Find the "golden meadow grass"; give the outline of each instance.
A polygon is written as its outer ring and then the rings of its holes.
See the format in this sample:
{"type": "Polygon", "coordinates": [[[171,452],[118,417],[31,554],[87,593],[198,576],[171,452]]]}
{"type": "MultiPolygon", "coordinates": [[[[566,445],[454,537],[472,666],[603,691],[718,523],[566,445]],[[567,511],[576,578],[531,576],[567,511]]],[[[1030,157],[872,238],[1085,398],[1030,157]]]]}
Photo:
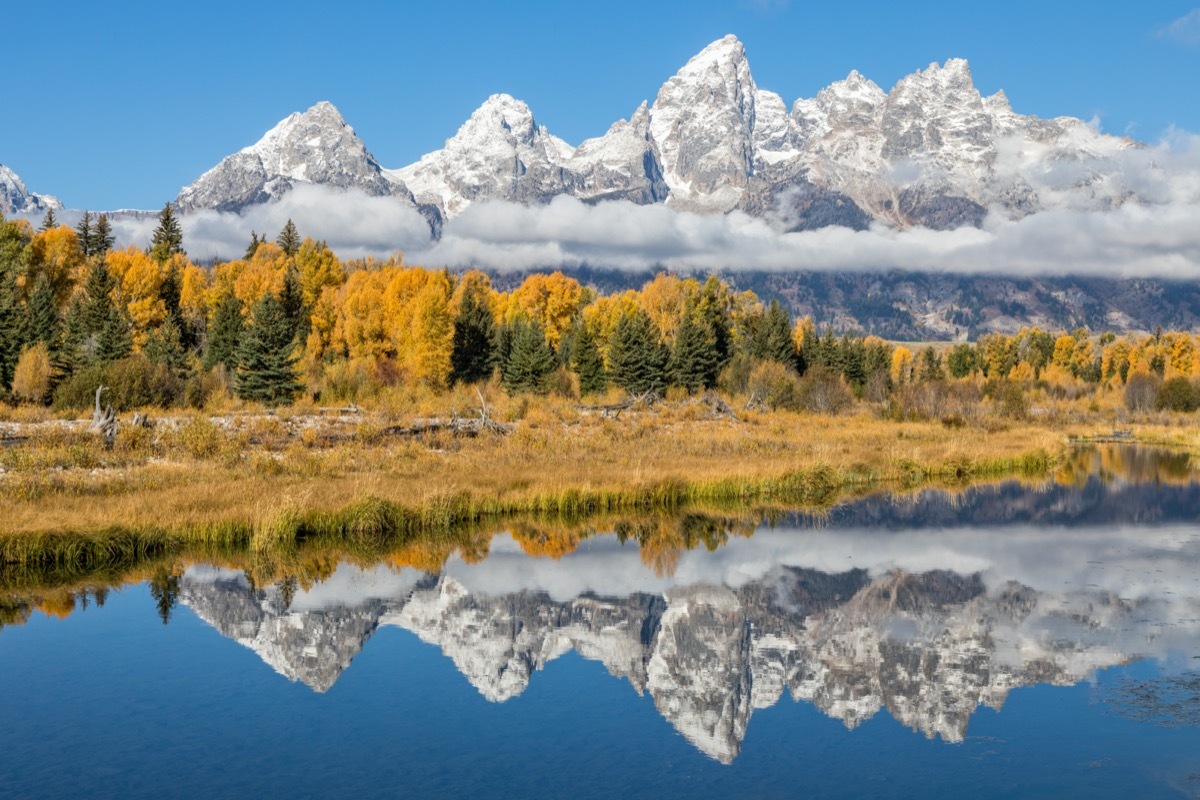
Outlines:
{"type": "MultiPolygon", "coordinates": [[[[867,409],[836,417],[784,412],[740,412],[741,421],[711,418],[701,404],[677,401],[603,420],[564,401],[518,399],[496,409],[499,417],[517,421],[511,436],[394,438],[384,432],[403,415],[379,410],[348,421],[319,422],[300,414],[242,416],[226,428],[203,416],[161,423],[154,431],[124,427],[113,450],[104,450],[94,435],[48,422],[30,428],[29,442],[0,449],[1,561],[11,564],[101,564],[169,555],[198,547],[270,555],[307,540],[379,551],[417,541],[456,541],[460,533],[524,518],[573,521],[604,515],[710,509],[815,508],[861,493],[942,483],[958,484],[1013,475],[1042,476],[1065,455],[1069,436],[1097,433],[1097,422],[1052,420],[1008,424],[992,420],[957,428],[934,422],[889,422],[867,409]]],[[[1189,426],[1161,422],[1137,426],[1140,437],[1193,448],[1199,440],[1189,426]]]]}

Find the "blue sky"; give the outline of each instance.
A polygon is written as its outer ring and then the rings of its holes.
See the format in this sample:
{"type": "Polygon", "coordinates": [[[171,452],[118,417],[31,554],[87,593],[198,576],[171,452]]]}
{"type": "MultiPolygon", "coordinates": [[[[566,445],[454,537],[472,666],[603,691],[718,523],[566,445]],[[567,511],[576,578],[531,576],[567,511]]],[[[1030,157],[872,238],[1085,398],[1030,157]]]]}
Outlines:
{"type": "Polygon", "coordinates": [[[0,161],[14,169],[34,191],[54,194],[74,208],[158,207],[221,158],[253,142],[282,117],[324,99],[334,102],[383,164],[397,168],[438,147],[488,94],[505,91],[529,102],[540,123],[571,143],[603,133],[611,122],[628,115],[696,51],[728,32],[744,41],[756,82],[792,102],[857,69],[887,89],[908,72],[950,57],[967,57],[981,92],[1005,89],[1018,113],[1098,117],[1105,131],[1155,141],[1171,126],[1200,132],[1200,15],[1196,2],[1041,2],[807,3],[796,0],[699,0],[657,3],[620,1],[555,3],[443,2],[236,3],[214,0],[203,3],[59,3],[51,11],[30,2],[3,11],[5,49],[0,161]]]}

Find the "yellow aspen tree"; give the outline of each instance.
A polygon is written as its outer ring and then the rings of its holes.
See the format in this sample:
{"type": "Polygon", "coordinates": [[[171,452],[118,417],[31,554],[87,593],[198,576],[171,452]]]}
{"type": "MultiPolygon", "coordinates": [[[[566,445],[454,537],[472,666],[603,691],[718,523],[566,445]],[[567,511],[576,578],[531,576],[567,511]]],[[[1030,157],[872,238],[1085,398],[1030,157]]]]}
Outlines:
{"type": "Polygon", "coordinates": [[[571,328],[576,316],[584,306],[586,295],[582,286],[575,280],[566,276],[559,270],[551,274],[533,274],[514,292],[507,318],[510,322],[521,313],[539,324],[551,346],[557,348],[562,338],[571,328]]]}
{"type": "Polygon", "coordinates": [[[162,264],[135,246],[123,249],[110,251],[105,261],[110,271],[119,281],[118,292],[133,325],[133,339],[136,349],[144,345],[151,331],[161,325],[166,317],[166,307],[161,297],[164,274],[162,264]]]}
{"type": "Polygon", "coordinates": [[[385,323],[384,293],[391,277],[391,270],[364,270],[351,273],[346,283],[339,292],[336,339],[341,341],[351,359],[373,358],[395,354],[385,323]]]}
{"type": "Polygon", "coordinates": [[[313,307],[326,287],[340,287],[346,280],[346,272],[342,264],[330,248],[323,242],[318,242],[310,238],[305,238],[295,256],[294,261],[299,276],[303,299],[306,306],[313,307]]]}
{"type": "Polygon", "coordinates": [[[450,287],[448,277],[442,274],[434,274],[412,301],[411,332],[408,350],[402,354],[410,375],[415,379],[435,388],[442,388],[447,384],[451,366],[451,356],[453,336],[453,317],[450,310],[450,287]]]}
{"type": "Polygon", "coordinates": [[[913,354],[909,349],[903,346],[897,346],[892,354],[891,373],[892,382],[898,386],[910,383],[912,379],[913,361],[913,354]]]}
{"type": "MultiPolygon", "coordinates": [[[[68,226],[60,226],[34,235],[30,244],[30,272],[32,276],[44,274],[52,287],[56,302],[60,307],[65,305],[75,287],[83,284],[86,262],[79,248],[77,234],[68,226]]],[[[32,288],[34,280],[26,280],[26,286],[32,288]]]]}
{"type": "Polygon", "coordinates": [[[1186,333],[1178,333],[1173,336],[1174,340],[1172,344],[1168,366],[1168,377],[1183,377],[1188,378],[1192,377],[1195,363],[1196,349],[1191,335],[1186,333]]]}

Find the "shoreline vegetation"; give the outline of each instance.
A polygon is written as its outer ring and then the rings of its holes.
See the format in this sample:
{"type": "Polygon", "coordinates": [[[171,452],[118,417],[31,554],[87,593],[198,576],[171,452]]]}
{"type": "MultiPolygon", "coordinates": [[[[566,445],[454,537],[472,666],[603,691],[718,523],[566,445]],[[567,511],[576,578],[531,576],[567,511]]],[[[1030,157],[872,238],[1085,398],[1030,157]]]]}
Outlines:
{"type": "Polygon", "coordinates": [[[683,480],[614,492],[578,492],[556,505],[544,495],[528,494],[523,511],[503,514],[476,505],[473,516],[462,497],[449,497],[423,510],[370,496],[338,510],[308,509],[289,503],[261,508],[265,515],[255,520],[226,521],[173,530],[154,525],[111,525],[91,531],[27,533],[0,537],[0,626],[25,623],[33,609],[62,618],[90,604],[102,605],[111,590],[147,582],[165,624],[175,603],[180,578],[190,565],[204,564],[243,573],[251,590],[274,590],[286,608],[298,589],[307,590],[329,578],[341,563],[438,573],[452,557],[474,564],[486,558],[496,535],[507,534],[529,557],[557,559],[574,552],[595,536],[611,536],[637,549],[642,563],[661,577],[674,575],[683,553],[702,547],[713,552],[734,538],[749,537],[763,525],[821,529],[832,506],[884,493],[902,505],[932,488],[952,494],[1013,480],[1039,487],[1049,482],[1078,487],[1095,478],[1143,483],[1186,483],[1195,479],[1191,459],[1184,455],[1163,459],[1163,450],[1125,445],[1073,447],[971,462],[961,458],[943,460],[936,469],[925,469],[909,458],[899,457],[889,471],[873,474],[853,464],[836,468],[825,462],[778,477],[687,485],[683,480]],[[594,510],[605,503],[611,510],[594,510]]]}

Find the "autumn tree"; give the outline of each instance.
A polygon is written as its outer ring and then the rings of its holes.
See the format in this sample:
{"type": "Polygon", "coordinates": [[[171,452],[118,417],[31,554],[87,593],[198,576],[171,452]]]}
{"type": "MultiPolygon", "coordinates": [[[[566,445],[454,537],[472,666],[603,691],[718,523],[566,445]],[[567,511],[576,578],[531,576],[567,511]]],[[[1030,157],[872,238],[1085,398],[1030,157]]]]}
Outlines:
{"type": "Polygon", "coordinates": [[[266,294],[254,307],[250,327],[239,346],[236,389],[240,398],[247,401],[257,401],[269,406],[291,403],[301,388],[296,375],[295,342],[281,304],[273,294],[266,294]]]}
{"type": "Polygon", "coordinates": [[[16,364],[12,384],[13,393],[18,397],[32,403],[42,403],[48,398],[54,375],[50,351],[45,342],[39,341],[23,350],[16,364]]]}

